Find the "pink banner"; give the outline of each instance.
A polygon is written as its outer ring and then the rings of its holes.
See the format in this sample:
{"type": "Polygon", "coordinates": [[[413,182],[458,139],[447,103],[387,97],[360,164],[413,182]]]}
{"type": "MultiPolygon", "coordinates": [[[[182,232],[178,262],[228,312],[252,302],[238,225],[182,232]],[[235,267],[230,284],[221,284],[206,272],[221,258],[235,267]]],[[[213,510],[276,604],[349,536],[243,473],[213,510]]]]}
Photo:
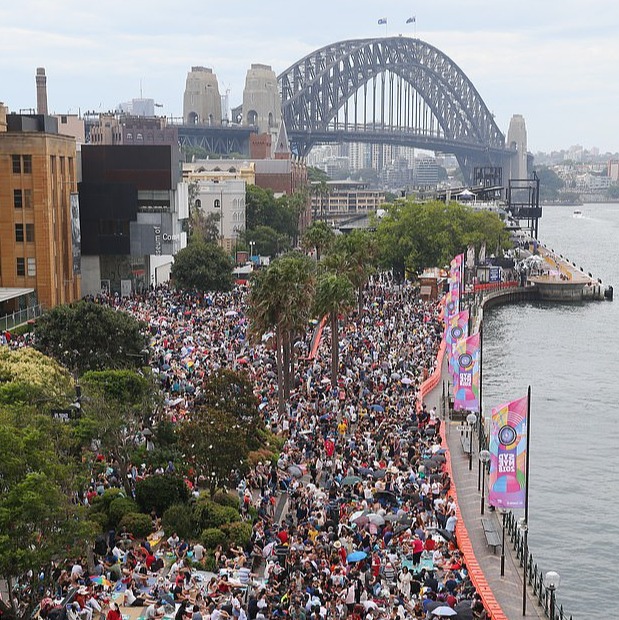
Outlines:
{"type": "Polygon", "coordinates": [[[469,337],[459,340],[456,345],[456,354],[452,360],[454,372],[454,409],[475,412],[479,412],[480,362],[480,341],[479,332],[469,337]]]}
{"type": "Polygon", "coordinates": [[[488,501],[491,506],[515,509],[525,508],[526,475],[526,454],[528,423],[528,401],[527,396],[499,406],[492,410],[492,418],[490,440],[490,450],[491,454],[488,501]]]}

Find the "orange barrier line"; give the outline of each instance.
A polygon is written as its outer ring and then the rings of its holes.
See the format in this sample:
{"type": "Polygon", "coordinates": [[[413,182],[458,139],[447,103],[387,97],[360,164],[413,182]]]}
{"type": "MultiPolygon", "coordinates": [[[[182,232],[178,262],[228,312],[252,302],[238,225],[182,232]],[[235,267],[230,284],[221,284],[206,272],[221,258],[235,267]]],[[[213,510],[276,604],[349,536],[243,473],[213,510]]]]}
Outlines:
{"type": "MultiPolygon", "coordinates": [[[[456,525],[456,537],[457,545],[464,557],[469,577],[479,595],[486,610],[492,620],[509,620],[498,603],[475,556],[467,529],[462,519],[458,519],[456,525]]],[[[417,406],[418,410],[422,408],[423,398],[438,385],[442,375],[442,369],[446,345],[446,341],[442,340],[437,356],[437,363],[433,374],[420,386],[417,406]]],[[[442,432],[441,444],[445,451],[446,461],[445,465],[451,481],[450,493],[458,506],[457,491],[453,476],[451,457],[446,438],[446,433],[442,432]]]]}
{"type": "MultiPolygon", "coordinates": [[[[462,519],[458,519],[456,525],[456,537],[457,545],[464,557],[469,576],[481,598],[485,608],[493,620],[509,620],[498,603],[475,556],[467,529],[462,519]]],[[[456,486],[453,477],[451,458],[446,439],[446,433],[443,433],[442,440],[442,446],[445,450],[446,462],[446,468],[451,481],[450,493],[458,506],[458,499],[456,486]]]]}

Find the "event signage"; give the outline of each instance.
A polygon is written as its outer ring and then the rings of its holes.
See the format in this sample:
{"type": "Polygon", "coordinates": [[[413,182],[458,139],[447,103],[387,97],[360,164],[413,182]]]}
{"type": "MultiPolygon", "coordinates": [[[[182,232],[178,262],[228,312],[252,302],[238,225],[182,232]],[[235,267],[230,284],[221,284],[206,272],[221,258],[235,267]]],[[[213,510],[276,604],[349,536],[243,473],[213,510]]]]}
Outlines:
{"type": "Polygon", "coordinates": [[[456,345],[453,361],[454,379],[454,410],[466,410],[472,412],[479,412],[480,364],[480,336],[478,332],[469,337],[459,340],[456,345]]]}
{"type": "Polygon", "coordinates": [[[456,314],[447,324],[445,336],[446,344],[446,349],[448,353],[448,367],[450,372],[453,372],[453,360],[455,353],[455,346],[458,341],[468,336],[469,310],[467,309],[456,314]]]}
{"type": "Polygon", "coordinates": [[[490,451],[491,455],[490,464],[489,491],[488,500],[490,505],[501,508],[520,509],[525,508],[527,443],[528,421],[528,401],[527,396],[499,406],[492,410],[490,441],[490,451]]]}

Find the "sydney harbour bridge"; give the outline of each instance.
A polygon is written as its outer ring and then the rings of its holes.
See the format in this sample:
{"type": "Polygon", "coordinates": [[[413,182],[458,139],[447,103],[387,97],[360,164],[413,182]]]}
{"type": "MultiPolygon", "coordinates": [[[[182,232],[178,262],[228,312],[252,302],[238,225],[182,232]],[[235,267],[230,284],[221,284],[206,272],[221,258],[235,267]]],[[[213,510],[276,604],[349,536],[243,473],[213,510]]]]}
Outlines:
{"type": "MultiPolygon", "coordinates": [[[[432,45],[415,38],[398,36],[394,37],[349,40],[334,43],[314,51],[291,66],[277,77],[283,117],[293,153],[306,156],[314,145],[332,143],[363,143],[407,146],[455,155],[465,178],[471,183],[474,167],[493,167],[507,169],[516,152],[506,147],[505,138],[475,87],[460,68],[444,53],[432,45]]],[[[222,126],[219,148],[215,142],[201,145],[222,153],[221,139],[230,141],[235,132],[227,134],[222,126]]],[[[225,145],[230,150],[246,151],[243,143],[225,145]]],[[[193,142],[190,135],[183,136],[179,130],[180,141],[193,142]]],[[[244,141],[238,126],[234,141],[244,141]]],[[[218,130],[212,127],[213,139],[218,130]]],[[[188,132],[199,130],[187,127],[188,132]]]]}

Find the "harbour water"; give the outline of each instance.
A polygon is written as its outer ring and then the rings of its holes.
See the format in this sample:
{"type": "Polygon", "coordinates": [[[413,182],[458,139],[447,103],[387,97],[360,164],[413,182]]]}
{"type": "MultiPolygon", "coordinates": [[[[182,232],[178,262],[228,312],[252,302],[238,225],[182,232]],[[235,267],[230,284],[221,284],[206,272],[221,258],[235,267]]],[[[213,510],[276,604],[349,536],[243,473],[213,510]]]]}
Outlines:
{"type": "MultiPolygon", "coordinates": [[[[557,599],[567,613],[582,619],[597,617],[595,610],[605,606],[616,611],[599,617],[619,617],[614,603],[617,551],[619,547],[619,480],[618,428],[619,372],[615,364],[619,350],[619,299],[615,295],[615,301],[568,304],[532,303],[494,308],[485,315],[483,347],[483,409],[486,416],[494,406],[525,395],[528,384],[532,388],[529,523],[529,547],[540,570],[556,570],[562,577],[557,599]]],[[[571,207],[544,207],[539,236],[542,242],[619,292],[619,204],[584,204],[581,218],[575,218],[571,207]]]]}

